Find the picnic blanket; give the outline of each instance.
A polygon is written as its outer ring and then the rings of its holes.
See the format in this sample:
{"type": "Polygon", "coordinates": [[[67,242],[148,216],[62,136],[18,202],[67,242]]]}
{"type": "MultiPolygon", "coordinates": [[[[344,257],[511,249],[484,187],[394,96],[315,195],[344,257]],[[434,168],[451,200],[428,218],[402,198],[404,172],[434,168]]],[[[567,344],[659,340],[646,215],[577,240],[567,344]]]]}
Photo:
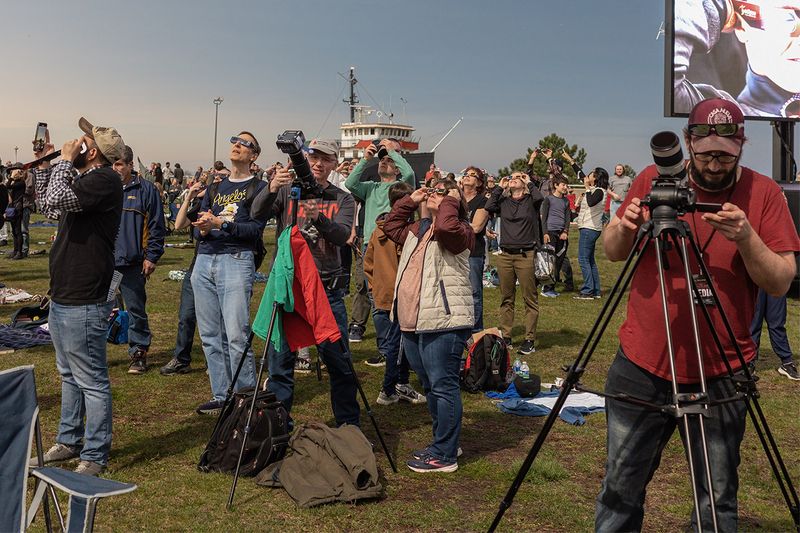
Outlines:
{"type": "MultiPolygon", "coordinates": [[[[503,412],[523,416],[545,416],[549,415],[556,400],[559,395],[559,391],[549,392],[543,392],[533,398],[520,398],[516,390],[512,390],[513,383],[504,394],[494,393],[487,393],[487,397],[504,400],[496,405],[503,412]]],[[[568,396],[559,414],[559,418],[572,425],[585,425],[585,419],[583,415],[604,411],[605,403],[603,397],[590,393],[580,393],[573,391],[568,396]]]]}

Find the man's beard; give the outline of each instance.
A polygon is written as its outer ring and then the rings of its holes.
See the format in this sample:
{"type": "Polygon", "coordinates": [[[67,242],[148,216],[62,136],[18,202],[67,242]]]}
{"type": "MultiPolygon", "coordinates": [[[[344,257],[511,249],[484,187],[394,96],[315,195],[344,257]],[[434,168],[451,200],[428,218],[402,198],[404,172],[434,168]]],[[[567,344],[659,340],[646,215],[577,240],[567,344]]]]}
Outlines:
{"type": "Polygon", "coordinates": [[[85,167],[87,162],[87,158],[88,150],[83,153],[79,153],[74,160],[73,165],[76,169],[81,169],[85,167]]]}
{"type": "MultiPolygon", "coordinates": [[[[722,179],[715,181],[711,181],[704,176],[695,166],[693,161],[690,160],[689,169],[691,178],[701,189],[713,192],[725,190],[735,182],[737,173],[738,165],[736,165],[728,172],[722,175],[722,179]]],[[[710,174],[716,176],[720,176],[720,173],[710,174]]]]}

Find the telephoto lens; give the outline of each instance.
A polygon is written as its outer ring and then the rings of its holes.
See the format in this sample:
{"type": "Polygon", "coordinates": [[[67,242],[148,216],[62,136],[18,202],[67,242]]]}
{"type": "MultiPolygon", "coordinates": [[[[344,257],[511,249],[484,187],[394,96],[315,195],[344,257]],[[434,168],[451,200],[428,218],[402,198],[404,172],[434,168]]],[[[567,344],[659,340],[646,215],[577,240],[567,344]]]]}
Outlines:
{"type": "Polygon", "coordinates": [[[686,176],[686,170],[682,151],[680,141],[677,135],[670,131],[662,131],[652,136],[650,143],[653,159],[657,167],[660,177],[681,180],[686,176]]]}

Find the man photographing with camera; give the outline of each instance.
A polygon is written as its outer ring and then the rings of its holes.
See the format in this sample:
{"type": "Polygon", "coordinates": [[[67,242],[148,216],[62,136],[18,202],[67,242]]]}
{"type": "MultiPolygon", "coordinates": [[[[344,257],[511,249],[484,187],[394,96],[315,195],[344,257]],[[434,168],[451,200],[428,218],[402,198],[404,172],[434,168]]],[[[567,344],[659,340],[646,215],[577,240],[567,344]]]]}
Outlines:
{"type": "MultiPolygon", "coordinates": [[[[684,136],[689,155],[688,184],[699,202],[722,205],[717,213],[690,212],[679,217],[690,227],[714,280],[704,279],[696,260],[689,265],[697,288],[714,283],[723,309],[717,309],[704,298],[693,305],[707,307],[733,372],[743,373],[734,345],[726,334],[721,312],[727,315],[746,362],[751,363],[757,354],[749,332],[758,287],[777,296],[787,291],[796,269],[794,254],[800,251],[800,242],[779,186],[769,178],[739,164],[745,139],[743,114],[735,103],[720,99],[703,100],[692,109],[684,136]]],[[[596,531],[639,531],[642,527],[645,490],[659,464],[663,450],[678,425],[684,443],[693,450],[702,524],[693,524],[694,529],[713,530],[699,425],[696,418],[689,419],[690,441],[676,417],[615,399],[607,399],[608,451],[606,474],[596,505],[596,531]]],[[[607,375],[606,394],[625,394],[660,406],[672,403],[671,374],[663,313],[647,311],[661,304],[658,268],[654,247],[649,247],[640,260],[631,284],[626,320],[619,331],[620,347],[607,375]]],[[[745,428],[746,402],[713,403],[733,397],[737,391],[704,319],[698,322],[704,370],[711,407],[704,423],[719,531],[736,531],[739,451],[745,428]]],[[[673,246],[665,255],[671,267],[664,270],[678,388],[681,393],[699,392],[700,373],[695,348],[688,290],[680,255],[673,246]]],[[[629,192],[604,233],[604,251],[612,262],[626,259],[641,225],[651,217],[642,203],[659,171],[651,165],[634,180],[629,192]]]]}
{"type": "MultiPolygon", "coordinates": [[[[58,232],[50,253],[50,297],[49,326],[62,383],[61,418],[56,443],[44,454],[44,463],[81,459],[75,471],[96,476],[106,470],[112,439],[112,400],[106,355],[106,335],[118,279],[114,281],[114,246],[119,226],[123,200],[122,183],[111,165],[124,156],[125,144],[115,128],[93,126],[82,117],[78,123],[84,134],[81,138],[67,141],[61,151],[61,159],[53,168],[45,161],[35,171],[37,197],[44,215],[59,220],[58,232]]],[[[33,155],[38,159],[55,151],[48,134],[44,147],[33,155]]]]}
{"type": "MultiPolygon", "coordinates": [[[[337,343],[324,342],[316,347],[331,376],[331,403],[337,425],[348,424],[359,425],[360,409],[356,399],[357,386],[348,360],[351,356],[347,344],[347,316],[343,297],[348,276],[341,268],[340,248],[350,238],[356,204],[352,196],[329,182],[328,177],[337,165],[337,146],[326,140],[313,139],[308,145],[306,157],[321,197],[299,201],[297,208],[297,227],[307,242],[320,276],[338,327],[343,338],[337,343]]],[[[251,207],[251,217],[264,222],[275,215],[277,220],[276,235],[280,235],[292,221],[290,191],[295,175],[290,169],[278,168],[268,186],[256,196],[251,207]]],[[[295,355],[285,343],[278,354],[270,346],[268,387],[290,412],[293,400],[295,355]]]]}

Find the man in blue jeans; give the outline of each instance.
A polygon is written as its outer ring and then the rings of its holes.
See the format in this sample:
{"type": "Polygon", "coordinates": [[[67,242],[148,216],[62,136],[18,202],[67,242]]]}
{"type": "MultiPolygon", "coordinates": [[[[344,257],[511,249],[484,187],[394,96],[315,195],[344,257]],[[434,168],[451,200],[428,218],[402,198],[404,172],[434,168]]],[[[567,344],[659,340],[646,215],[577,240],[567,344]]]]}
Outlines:
{"type": "MultiPolygon", "coordinates": [[[[245,358],[241,371],[234,386],[234,390],[256,386],[252,350],[245,351],[250,330],[249,307],[255,270],[255,256],[266,222],[250,218],[249,203],[267,185],[250,174],[250,166],[260,153],[258,141],[251,133],[244,131],[230,138],[231,144],[230,157],[232,165],[231,174],[209,187],[201,203],[197,221],[191,224],[199,230],[199,242],[191,280],[198,326],[208,367],[212,398],[197,408],[198,414],[219,414],[240,359],[245,358]]],[[[201,186],[194,185],[179,212],[176,227],[186,225],[186,204],[195,198],[201,186]]]]}
{"type": "MultiPolygon", "coordinates": [[[[719,99],[704,100],[693,108],[684,137],[690,156],[686,181],[699,202],[721,205],[716,213],[687,213],[678,217],[690,226],[714,279],[722,310],[702,299],[693,305],[706,307],[712,323],[709,328],[700,317],[700,355],[696,349],[689,291],[677,246],[667,251],[663,278],[675,365],[670,364],[664,312],[656,311],[662,304],[658,259],[651,245],[640,258],[631,284],[626,319],[619,331],[620,349],[608,372],[606,405],[608,425],[606,473],[596,504],[596,531],[639,531],[642,527],[646,487],[658,467],[663,450],[677,426],[692,455],[699,507],[692,516],[693,530],[737,531],[738,521],[738,469],[747,408],[743,399],[720,403],[733,397],[737,391],[729,372],[747,375],[746,366],[756,357],[756,348],[749,335],[758,287],[770,294],[785,294],[796,272],[795,255],[800,249],[800,241],[779,186],[771,179],[738,164],[745,139],[743,113],[734,103],[719,99]],[[706,378],[709,403],[697,405],[706,412],[688,416],[689,436],[677,417],[617,398],[622,394],[659,405],[677,403],[672,394],[673,382],[679,393],[698,392],[703,374],[706,378]],[[712,522],[706,468],[711,475],[718,528],[712,522]],[[708,454],[707,466],[700,446],[699,416],[703,416],[708,454]],[[721,332],[722,355],[709,331],[721,332]],[[733,332],[733,340],[726,333],[723,311],[733,332]],[[736,353],[741,350],[744,366],[736,353]]],[[[651,217],[640,201],[650,192],[659,170],[653,164],[636,177],[622,205],[605,230],[604,249],[611,262],[627,259],[640,226],[651,217]]],[[[707,283],[694,260],[689,267],[698,287],[707,283]]],[[[702,308],[695,315],[703,317],[702,308]]]]}
{"type": "Polygon", "coordinates": [[[130,318],[128,333],[130,364],[128,374],[141,374],[147,371],[146,357],[152,338],[146,310],[147,295],[145,285],[150,276],[155,270],[156,264],[164,252],[164,241],[166,233],[161,198],[155,186],[137,175],[133,175],[133,150],[126,145],[124,157],[113,164],[113,169],[119,173],[122,181],[124,199],[119,231],[115,245],[115,269],[122,274],[120,289],[124,303],[130,318]]]}
{"type": "MultiPolygon", "coordinates": [[[[123,200],[122,183],[111,165],[123,157],[125,145],[115,128],[94,127],[82,117],[78,124],[85,133],[80,139],[67,141],[61,151],[61,160],[53,167],[43,162],[35,172],[36,190],[42,213],[51,218],[59,219],[58,232],[50,253],[50,297],[49,325],[56,356],[56,363],[61,379],[61,415],[56,443],[44,455],[45,464],[81,458],[75,472],[93,475],[101,474],[107,467],[112,439],[112,400],[106,355],[106,338],[118,277],[114,277],[114,245],[119,226],[123,200]]],[[[54,151],[48,132],[45,147],[33,155],[37,159],[54,151]]]]}
{"type": "MultiPolygon", "coordinates": [[[[360,425],[360,409],[356,399],[357,385],[351,370],[352,365],[347,338],[348,328],[343,285],[348,276],[342,271],[340,249],[350,238],[355,209],[353,197],[328,181],[328,176],[336,168],[338,150],[335,143],[314,138],[308,145],[307,157],[314,178],[323,191],[322,198],[301,200],[297,208],[297,226],[307,243],[320,276],[336,322],[342,336],[341,340],[335,343],[325,342],[317,345],[317,350],[330,375],[331,403],[336,424],[360,425]]],[[[280,235],[291,222],[289,194],[293,176],[288,169],[277,169],[268,187],[254,199],[251,211],[253,218],[264,222],[273,216],[277,219],[276,235],[280,235]]],[[[285,343],[278,353],[271,346],[269,350],[269,388],[290,413],[293,402],[295,353],[285,343]]]]}

